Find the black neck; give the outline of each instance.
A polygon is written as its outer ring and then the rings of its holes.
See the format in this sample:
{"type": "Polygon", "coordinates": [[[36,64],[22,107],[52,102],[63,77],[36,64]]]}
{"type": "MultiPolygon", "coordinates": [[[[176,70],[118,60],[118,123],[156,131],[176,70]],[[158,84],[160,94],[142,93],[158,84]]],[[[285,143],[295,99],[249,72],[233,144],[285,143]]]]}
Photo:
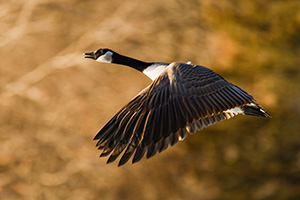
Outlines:
{"type": "Polygon", "coordinates": [[[113,55],[112,63],[124,65],[131,67],[137,70],[142,72],[145,69],[149,66],[153,64],[153,63],[144,62],[139,60],[135,59],[125,56],[115,53],[113,55]]]}

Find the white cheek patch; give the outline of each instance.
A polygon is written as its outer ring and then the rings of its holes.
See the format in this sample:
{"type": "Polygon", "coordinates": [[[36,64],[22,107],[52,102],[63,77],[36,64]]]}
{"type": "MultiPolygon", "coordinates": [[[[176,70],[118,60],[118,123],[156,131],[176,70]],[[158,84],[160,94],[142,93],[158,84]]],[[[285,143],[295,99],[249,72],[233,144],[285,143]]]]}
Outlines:
{"type": "Polygon", "coordinates": [[[98,58],[95,60],[99,62],[110,63],[112,62],[112,57],[113,53],[109,51],[106,52],[106,53],[98,57],[98,58]]]}

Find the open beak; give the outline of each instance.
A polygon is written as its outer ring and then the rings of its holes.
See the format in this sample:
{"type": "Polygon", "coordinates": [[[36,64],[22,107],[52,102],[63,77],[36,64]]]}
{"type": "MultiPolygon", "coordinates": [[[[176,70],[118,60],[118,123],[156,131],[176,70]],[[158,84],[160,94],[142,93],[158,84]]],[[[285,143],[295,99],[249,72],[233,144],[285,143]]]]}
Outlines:
{"type": "Polygon", "coordinates": [[[89,52],[91,53],[86,53],[82,54],[84,55],[84,59],[85,58],[95,59],[95,53],[93,52],[89,52]]]}

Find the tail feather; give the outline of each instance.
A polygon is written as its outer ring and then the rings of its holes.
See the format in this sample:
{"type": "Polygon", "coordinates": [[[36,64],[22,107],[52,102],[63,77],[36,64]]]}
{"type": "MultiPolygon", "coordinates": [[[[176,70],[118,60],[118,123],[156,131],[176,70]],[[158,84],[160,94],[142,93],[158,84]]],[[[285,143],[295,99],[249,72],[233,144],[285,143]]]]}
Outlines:
{"type": "Polygon", "coordinates": [[[246,105],[241,107],[241,108],[244,112],[245,115],[247,115],[259,117],[270,117],[271,119],[271,115],[268,113],[262,108],[258,105],[253,103],[252,104],[246,105]]]}

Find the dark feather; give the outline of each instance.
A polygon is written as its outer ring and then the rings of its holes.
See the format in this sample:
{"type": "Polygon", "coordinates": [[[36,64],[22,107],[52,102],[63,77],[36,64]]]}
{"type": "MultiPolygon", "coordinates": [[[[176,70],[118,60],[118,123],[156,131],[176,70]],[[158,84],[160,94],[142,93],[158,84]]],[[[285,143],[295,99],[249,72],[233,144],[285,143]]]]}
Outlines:
{"type": "Polygon", "coordinates": [[[170,140],[169,138],[170,142],[170,146],[172,146],[178,143],[178,132],[174,133],[173,133],[169,136],[170,140]]]}
{"type": "Polygon", "coordinates": [[[144,137],[143,139],[142,146],[145,147],[152,143],[154,131],[155,127],[152,125],[154,125],[153,121],[156,119],[153,117],[157,117],[155,115],[155,111],[157,110],[153,110],[149,115],[146,122],[145,123],[144,137]]]}
{"type": "Polygon", "coordinates": [[[141,160],[144,155],[146,151],[146,147],[141,147],[141,143],[137,148],[135,154],[133,158],[132,163],[135,163],[141,160]]]}
{"type": "Polygon", "coordinates": [[[152,157],[156,154],[157,150],[157,143],[153,143],[149,145],[148,148],[146,157],[147,159],[152,157]]]}
{"type": "Polygon", "coordinates": [[[162,139],[161,143],[158,148],[158,152],[162,152],[162,151],[166,150],[169,144],[169,137],[162,139]]]}
{"type": "Polygon", "coordinates": [[[184,129],[186,128],[183,128],[179,130],[180,141],[181,140],[182,141],[186,138],[187,134],[186,130],[184,129]]]}
{"type": "Polygon", "coordinates": [[[243,110],[246,115],[262,116],[264,117],[271,116],[255,103],[253,97],[238,87],[228,82],[220,76],[211,70],[201,66],[192,65],[181,63],[172,63],[168,67],[162,74],[117,113],[98,133],[94,139],[98,140],[97,145],[98,149],[102,150],[101,156],[106,156],[111,154],[107,162],[109,163],[115,161],[122,152],[125,151],[120,160],[119,166],[124,164],[133,156],[132,162],[135,163],[142,159],[147,151],[146,157],[149,158],[153,156],[158,152],[164,151],[169,145],[173,145],[186,138],[188,132],[192,134],[204,128],[223,120],[228,119],[237,114],[224,111],[237,107],[243,110]]]}
{"type": "Polygon", "coordinates": [[[120,160],[119,165],[119,166],[123,165],[128,161],[135,151],[138,145],[139,141],[138,137],[135,137],[135,135],[129,144],[123,155],[120,160]]]}

